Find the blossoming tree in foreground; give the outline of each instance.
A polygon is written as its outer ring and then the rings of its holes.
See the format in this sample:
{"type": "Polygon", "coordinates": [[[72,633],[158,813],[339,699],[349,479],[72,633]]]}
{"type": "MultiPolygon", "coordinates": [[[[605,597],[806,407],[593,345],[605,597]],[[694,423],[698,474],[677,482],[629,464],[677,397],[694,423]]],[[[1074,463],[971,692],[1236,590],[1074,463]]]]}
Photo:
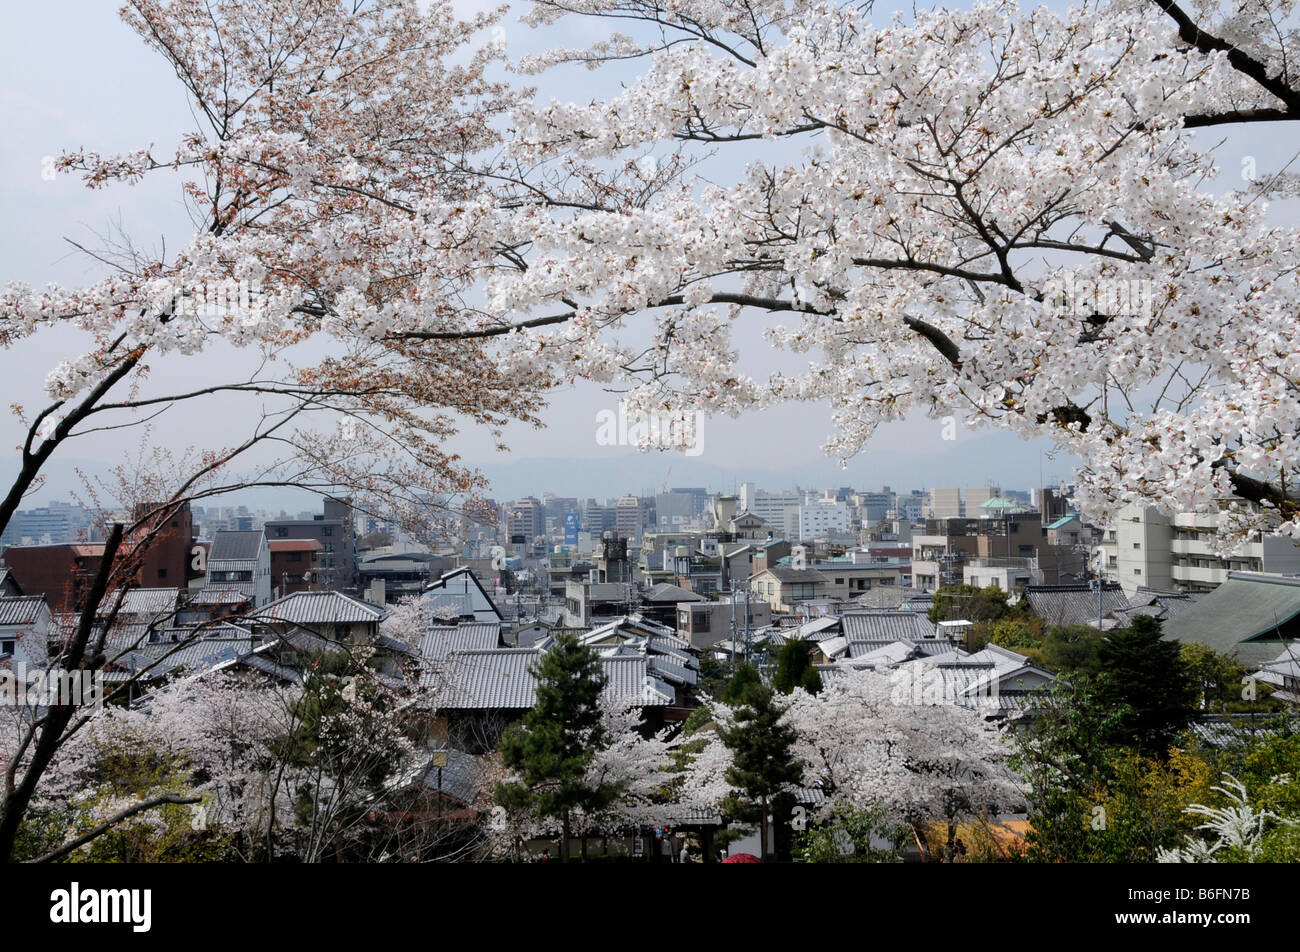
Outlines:
{"type": "Polygon", "coordinates": [[[919,411],[1054,439],[1084,462],[1079,477],[1085,504],[1098,516],[1132,500],[1204,511],[1230,493],[1259,504],[1221,535],[1226,542],[1258,527],[1300,535],[1295,483],[1300,460],[1300,349],[1295,310],[1300,291],[1297,231],[1271,217],[1266,198],[1293,192],[1294,177],[1268,168],[1241,189],[1214,190],[1216,129],[1300,119],[1297,23],[1290,0],[1180,6],[1170,0],[1089,0],[1062,13],[996,0],[965,10],[920,10],[910,18],[860,4],[775,0],[538,0],[527,19],[540,26],[574,15],[606,18],[620,31],[584,50],[555,50],[523,64],[537,72],[564,63],[643,62],[639,78],[588,103],[545,103],[517,111],[518,211],[507,225],[528,259],[490,281],[492,308],[517,320],[516,364],[635,385],[634,405],[660,413],[736,413],[788,400],[829,401],[835,427],[826,449],[844,459],[861,450],[879,424],[919,411]],[[743,357],[760,335],[799,364],[763,377],[747,374],[743,357]]]}

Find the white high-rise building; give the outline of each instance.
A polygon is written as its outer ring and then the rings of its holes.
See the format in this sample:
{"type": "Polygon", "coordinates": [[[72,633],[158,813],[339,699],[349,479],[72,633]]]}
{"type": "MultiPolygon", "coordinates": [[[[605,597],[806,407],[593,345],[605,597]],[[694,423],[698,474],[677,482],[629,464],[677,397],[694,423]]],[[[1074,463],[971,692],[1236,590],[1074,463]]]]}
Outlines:
{"type": "Polygon", "coordinates": [[[798,509],[798,540],[803,541],[811,541],[829,533],[846,533],[849,527],[849,506],[845,503],[822,499],[814,503],[802,505],[798,509]]]}

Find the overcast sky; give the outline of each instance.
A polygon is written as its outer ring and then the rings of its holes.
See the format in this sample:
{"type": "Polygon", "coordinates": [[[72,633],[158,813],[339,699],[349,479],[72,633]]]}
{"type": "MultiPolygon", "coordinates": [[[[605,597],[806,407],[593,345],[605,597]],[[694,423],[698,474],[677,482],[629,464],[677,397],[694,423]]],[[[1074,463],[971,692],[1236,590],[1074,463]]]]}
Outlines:
{"type": "MultiPolygon", "coordinates": [[[[89,191],[72,177],[42,178],[44,158],[79,146],[106,154],[155,144],[164,152],[193,124],[187,101],[169,68],[116,17],[117,4],[100,0],[64,0],[57,4],[9,4],[0,43],[0,222],[0,281],[81,283],[100,272],[66,240],[95,244],[97,235],[119,227],[142,247],[180,247],[191,234],[176,176],[149,176],[142,184],[89,191]]],[[[499,499],[548,489],[564,495],[613,495],[669,485],[705,485],[721,489],[750,478],[769,488],[892,484],[895,488],[996,483],[1019,489],[1069,476],[1071,459],[1050,456],[1051,442],[957,428],[955,441],[942,440],[942,424],[922,418],[882,428],[870,448],[844,470],[820,451],[830,427],[827,407],[811,404],[779,408],[739,419],[707,419],[700,455],[649,454],[597,443],[597,412],[617,407],[617,397],[589,385],[554,397],[542,432],[518,425],[506,430],[511,453],[502,457],[486,434],[470,430],[457,439],[455,449],[494,478],[499,499]]],[[[79,348],[73,333],[43,332],[41,336],[0,354],[0,375],[7,403],[38,405],[45,376],[56,361],[79,348]]],[[[205,414],[159,420],[151,439],[212,446],[236,438],[239,407],[209,406],[205,414]]],[[[33,502],[63,497],[75,482],[74,465],[96,468],[122,460],[122,439],[117,434],[85,440],[53,467],[51,480],[33,502]]],[[[194,383],[248,357],[228,347],[155,365],[156,385],[194,383]]],[[[615,89],[621,75],[577,69],[530,79],[544,99],[589,98],[596,82],[602,93],[615,89]]],[[[1290,158],[1284,138],[1234,132],[1221,153],[1221,166],[1236,173],[1243,155],[1256,155],[1261,169],[1277,168],[1290,158]]],[[[604,24],[581,28],[567,24],[558,36],[518,25],[512,15],[504,25],[507,49],[513,56],[555,45],[578,46],[583,28],[595,36],[604,24]]],[[[760,346],[746,371],[766,373],[777,359],[760,346]]],[[[6,414],[0,444],[12,447],[21,440],[18,422],[6,414]]],[[[0,463],[0,476],[17,468],[12,451],[0,463]]]]}

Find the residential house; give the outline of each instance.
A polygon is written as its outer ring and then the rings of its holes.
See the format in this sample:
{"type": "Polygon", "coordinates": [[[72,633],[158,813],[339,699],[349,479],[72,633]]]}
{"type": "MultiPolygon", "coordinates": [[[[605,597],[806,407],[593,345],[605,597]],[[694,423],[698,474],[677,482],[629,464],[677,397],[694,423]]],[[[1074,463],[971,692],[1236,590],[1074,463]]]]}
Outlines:
{"type": "Polygon", "coordinates": [[[235,591],[249,597],[254,608],[265,606],[272,598],[270,551],[265,534],[254,530],[242,531],[219,531],[215,533],[212,547],[208,555],[204,589],[229,592],[235,591]]]}
{"type": "Polygon", "coordinates": [[[757,596],[766,600],[774,612],[792,612],[798,602],[822,596],[825,592],[828,584],[825,576],[820,572],[807,568],[796,568],[777,565],[758,571],[749,581],[749,590],[757,596]]]}

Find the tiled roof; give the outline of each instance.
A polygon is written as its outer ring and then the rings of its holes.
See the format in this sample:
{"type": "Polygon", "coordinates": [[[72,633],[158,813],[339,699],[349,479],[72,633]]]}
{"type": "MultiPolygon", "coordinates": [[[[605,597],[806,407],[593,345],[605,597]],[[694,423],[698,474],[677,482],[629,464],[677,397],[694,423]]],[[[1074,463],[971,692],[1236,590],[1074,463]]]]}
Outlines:
{"type": "Polygon", "coordinates": [[[209,561],[233,560],[238,561],[248,561],[257,559],[265,538],[263,531],[247,530],[249,531],[217,531],[214,536],[212,547],[209,553],[209,561]]]}
{"type": "MultiPolygon", "coordinates": [[[[536,703],[536,680],[529,668],[543,653],[528,649],[495,649],[488,651],[453,652],[434,677],[442,687],[436,705],[446,709],[529,709],[536,703]]],[[[674,701],[674,693],[670,686],[650,674],[646,658],[640,655],[604,657],[600,662],[608,680],[604,696],[613,703],[644,706],[667,705],[674,701]]]]}
{"type": "Polygon", "coordinates": [[[914,653],[923,656],[933,656],[951,652],[954,648],[952,641],[946,638],[916,640],[906,639],[885,639],[849,642],[849,657],[856,661],[884,648],[900,643],[910,645],[914,653]]]}
{"type": "MultiPolygon", "coordinates": [[[[1050,625],[1073,625],[1097,627],[1099,611],[1097,592],[1086,585],[1056,585],[1034,586],[1026,586],[1023,593],[1035,615],[1050,625]]],[[[1130,607],[1128,599],[1117,583],[1107,583],[1101,595],[1101,615],[1130,607]]]]}
{"type": "Polygon", "coordinates": [[[849,643],[844,637],[840,636],[824,640],[819,643],[819,648],[826,657],[831,659],[835,659],[845,655],[849,649],[849,643]]]}
{"type": "Polygon", "coordinates": [[[698,593],[690,591],[670,583],[659,583],[649,590],[643,597],[646,602],[657,603],[697,602],[706,600],[698,593]]]}
{"type": "Polygon", "coordinates": [[[40,615],[45,605],[45,599],[41,596],[5,596],[0,598],[0,625],[7,626],[33,624],[40,615]]]}
{"type": "Polygon", "coordinates": [[[386,610],[335,591],[319,592],[301,592],[290,594],[268,604],[253,614],[250,619],[263,623],[305,625],[376,623],[386,616],[386,610]]]}
{"type": "Polygon", "coordinates": [[[698,677],[696,671],[686,666],[678,664],[666,656],[658,655],[651,655],[648,660],[649,669],[654,675],[667,682],[683,686],[696,684],[698,677]]]}
{"type": "Polygon", "coordinates": [[[254,571],[256,566],[255,560],[222,559],[214,559],[207,562],[206,567],[208,573],[229,572],[247,572],[254,571]]]}
{"type": "Polygon", "coordinates": [[[457,626],[433,626],[422,637],[420,643],[420,656],[428,660],[444,660],[451,652],[473,650],[490,650],[500,647],[500,626],[494,623],[464,623],[457,626]]]}
{"type": "Polygon", "coordinates": [[[921,640],[935,636],[935,627],[925,615],[916,612],[880,610],[881,611],[847,612],[842,616],[842,628],[844,636],[849,642],[872,641],[921,640]]]}
{"type": "Polygon", "coordinates": [[[919,652],[913,643],[905,641],[898,641],[876,647],[874,643],[866,642],[857,643],[849,646],[850,650],[849,658],[855,667],[862,667],[879,665],[891,667],[917,656],[919,652]]]}
{"type": "Polygon", "coordinates": [[[249,638],[197,638],[193,642],[179,647],[173,644],[146,644],[133,654],[146,656],[155,666],[149,670],[149,677],[160,677],[183,671],[194,672],[209,669],[219,664],[237,659],[242,655],[250,653],[253,647],[249,638]]]}
{"type": "MultiPolygon", "coordinates": [[[[127,590],[119,615],[142,615],[163,618],[175,612],[181,590],[174,588],[143,588],[127,590]]],[[[116,601],[116,593],[108,593],[101,603],[100,614],[107,614],[116,601]]]]}
{"type": "Polygon", "coordinates": [[[188,596],[187,603],[193,606],[220,605],[235,605],[244,603],[255,597],[253,582],[242,584],[236,583],[222,583],[212,586],[206,586],[188,596]]]}
{"type": "Polygon", "coordinates": [[[453,749],[447,749],[433,753],[423,780],[424,785],[429,789],[451,797],[467,805],[472,805],[479,796],[480,767],[477,758],[465,752],[453,749]]]}

